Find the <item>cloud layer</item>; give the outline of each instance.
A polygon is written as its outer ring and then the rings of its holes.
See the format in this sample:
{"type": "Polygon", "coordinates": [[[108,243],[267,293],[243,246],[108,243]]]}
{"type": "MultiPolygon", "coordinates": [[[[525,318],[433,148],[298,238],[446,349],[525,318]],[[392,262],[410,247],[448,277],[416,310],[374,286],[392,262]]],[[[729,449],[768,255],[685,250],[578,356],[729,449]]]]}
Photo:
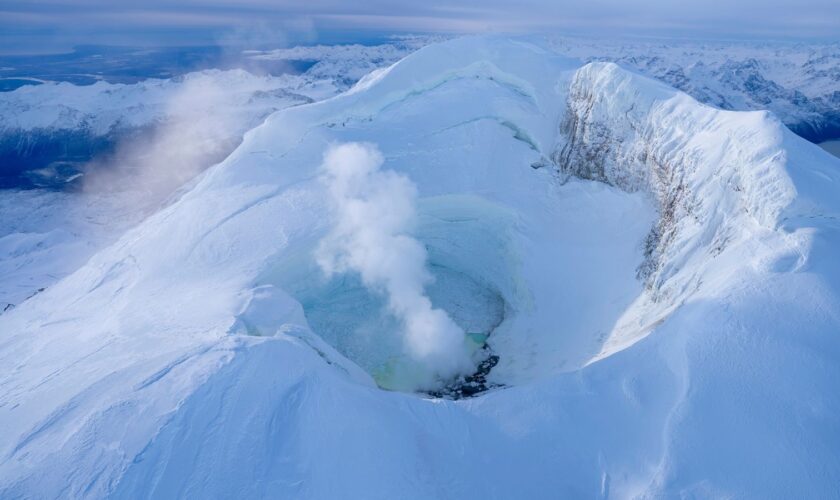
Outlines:
{"type": "Polygon", "coordinates": [[[10,44],[28,37],[29,44],[47,43],[60,39],[66,44],[113,43],[147,45],[201,43],[212,42],[227,32],[246,29],[255,25],[267,25],[274,32],[285,32],[293,42],[343,31],[388,33],[409,31],[454,33],[559,31],[582,34],[695,36],[726,37],[739,36],[821,38],[838,38],[837,27],[840,23],[840,3],[835,0],[746,0],[735,2],[724,0],[691,0],[676,2],[669,0],[600,0],[592,2],[574,2],[570,0],[523,0],[516,2],[497,0],[479,0],[408,2],[373,0],[354,2],[323,0],[277,2],[266,0],[182,0],[177,2],[149,0],[139,4],[125,0],[33,0],[26,2],[0,1],[0,40],[10,44]]]}

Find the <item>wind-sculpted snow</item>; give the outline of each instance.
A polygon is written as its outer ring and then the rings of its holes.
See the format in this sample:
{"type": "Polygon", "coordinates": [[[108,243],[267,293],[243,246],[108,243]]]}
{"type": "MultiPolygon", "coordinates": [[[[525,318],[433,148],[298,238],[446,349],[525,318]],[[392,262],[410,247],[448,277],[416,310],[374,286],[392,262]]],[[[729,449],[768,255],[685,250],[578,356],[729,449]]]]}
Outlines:
{"type": "Polygon", "coordinates": [[[68,497],[541,498],[733,497],[742,498],[832,497],[840,478],[840,396],[840,301],[838,160],[788,131],[769,113],[719,111],[654,81],[604,63],[584,66],[523,41],[478,37],[427,46],[335,98],[278,111],[250,132],[232,155],[200,175],[188,191],[95,256],[76,272],[0,316],[0,429],[0,496],[68,497]],[[351,272],[324,276],[316,259],[318,244],[337,227],[332,198],[320,167],[330,146],[347,142],[376,144],[387,170],[416,186],[416,221],[405,235],[425,247],[427,271],[437,280],[423,289],[427,298],[499,362],[483,375],[483,394],[458,400],[382,390],[375,385],[390,358],[403,354],[400,326],[386,298],[351,272]]]}
{"type": "Polygon", "coordinates": [[[43,190],[8,191],[0,198],[0,262],[0,315],[8,311],[57,282],[80,267],[95,253],[107,244],[116,240],[119,234],[139,222],[140,214],[121,197],[112,195],[90,196],[43,190]]]}

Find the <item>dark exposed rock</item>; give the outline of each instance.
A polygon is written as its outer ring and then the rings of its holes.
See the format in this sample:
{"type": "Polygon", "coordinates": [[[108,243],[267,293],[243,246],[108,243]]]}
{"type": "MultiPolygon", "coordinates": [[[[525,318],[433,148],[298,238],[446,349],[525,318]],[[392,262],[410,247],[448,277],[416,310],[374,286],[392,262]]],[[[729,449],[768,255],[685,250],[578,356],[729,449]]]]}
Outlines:
{"type": "Polygon", "coordinates": [[[485,345],[483,350],[487,356],[478,366],[475,372],[469,376],[463,377],[447,385],[439,391],[433,391],[426,393],[431,397],[457,400],[464,398],[473,397],[493,388],[503,387],[497,384],[487,383],[487,377],[493,368],[498,364],[499,356],[493,354],[489,346],[485,345]]]}
{"type": "Polygon", "coordinates": [[[599,120],[594,112],[598,102],[588,82],[576,80],[571,84],[564,121],[560,125],[560,147],[552,156],[558,172],[565,178],[572,177],[605,183],[629,192],[645,191],[651,194],[657,205],[659,217],[646,238],[644,245],[644,259],[637,269],[637,276],[654,295],[667,277],[662,275],[661,257],[674,240],[681,220],[692,213],[692,197],[683,180],[686,168],[677,168],[676,159],[663,156],[659,150],[652,146],[654,140],[636,116],[633,103],[623,113],[620,123],[605,123],[599,120]],[[636,145],[631,148],[624,148],[625,137],[614,134],[613,129],[632,131],[636,145]]]}

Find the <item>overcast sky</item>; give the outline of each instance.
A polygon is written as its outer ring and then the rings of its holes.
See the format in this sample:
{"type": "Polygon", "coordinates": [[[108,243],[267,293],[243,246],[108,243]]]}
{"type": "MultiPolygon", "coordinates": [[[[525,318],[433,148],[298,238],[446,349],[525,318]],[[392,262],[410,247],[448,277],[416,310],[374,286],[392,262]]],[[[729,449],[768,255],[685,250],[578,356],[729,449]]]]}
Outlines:
{"type": "Polygon", "coordinates": [[[62,50],[79,44],[172,45],[241,42],[273,45],[335,39],[337,34],[356,36],[406,32],[478,33],[489,32],[563,32],[572,34],[706,37],[713,38],[779,38],[840,39],[840,0],[594,0],[573,2],[565,0],[470,0],[462,1],[430,0],[408,1],[366,0],[175,0],[0,0],[0,50],[32,52],[62,50]]]}

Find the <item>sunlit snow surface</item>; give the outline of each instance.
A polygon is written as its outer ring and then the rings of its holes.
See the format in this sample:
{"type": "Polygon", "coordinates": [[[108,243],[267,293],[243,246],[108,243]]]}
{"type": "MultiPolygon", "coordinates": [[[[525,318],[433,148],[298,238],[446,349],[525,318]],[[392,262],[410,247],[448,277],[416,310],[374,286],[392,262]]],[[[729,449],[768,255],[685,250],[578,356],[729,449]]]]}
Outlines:
{"type": "Polygon", "coordinates": [[[651,80],[603,62],[584,66],[518,39],[466,38],[426,47],[338,97],[277,112],[252,131],[226,160],[202,174],[190,190],[100,252],[78,270],[0,317],[0,430],[0,496],[69,497],[515,498],[740,497],[755,498],[832,497],[840,480],[840,295],[840,191],[840,161],[789,132],[768,112],[721,112],[651,80]],[[419,193],[415,237],[426,246],[436,283],[427,293],[464,328],[493,328],[487,342],[500,359],[490,378],[500,386],[476,398],[454,401],[380,390],[369,373],[391,347],[340,330],[378,323],[376,295],[320,276],[312,251],[331,227],[328,202],[319,166],[329,146],[349,142],[376,143],[386,167],[411,179],[419,193]]]}

